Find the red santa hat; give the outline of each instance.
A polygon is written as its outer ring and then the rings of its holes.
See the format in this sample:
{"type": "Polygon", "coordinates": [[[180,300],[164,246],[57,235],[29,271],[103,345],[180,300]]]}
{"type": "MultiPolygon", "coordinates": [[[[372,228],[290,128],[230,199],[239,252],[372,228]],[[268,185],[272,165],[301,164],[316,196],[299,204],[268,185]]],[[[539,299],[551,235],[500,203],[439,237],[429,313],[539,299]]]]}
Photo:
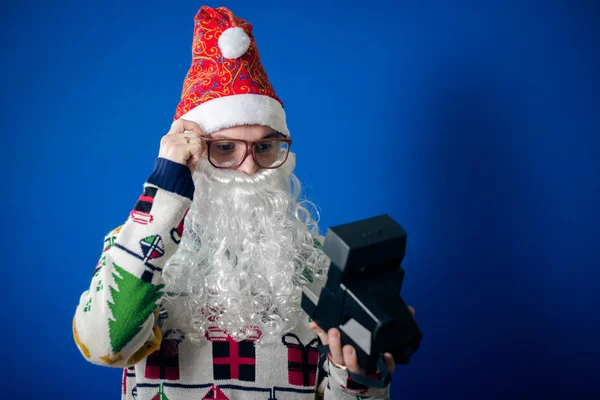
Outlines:
{"type": "Polygon", "coordinates": [[[268,126],[289,137],[283,104],[275,93],[260,59],[250,23],[236,16],[228,8],[222,7],[214,9],[203,5],[195,17],[191,66],[184,81],[181,100],[176,109],[175,120],[181,118],[197,122],[205,133],[211,133],[229,127],[254,124],[268,126]]]}

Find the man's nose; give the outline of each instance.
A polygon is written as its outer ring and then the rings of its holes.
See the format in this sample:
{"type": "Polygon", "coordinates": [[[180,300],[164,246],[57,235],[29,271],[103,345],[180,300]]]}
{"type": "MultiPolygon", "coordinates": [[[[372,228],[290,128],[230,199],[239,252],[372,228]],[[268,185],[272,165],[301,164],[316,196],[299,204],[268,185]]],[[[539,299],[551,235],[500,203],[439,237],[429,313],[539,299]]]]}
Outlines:
{"type": "Polygon", "coordinates": [[[258,167],[251,153],[249,152],[248,152],[245,159],[239,167],[238,166],[238,171],[245,173],[247,175],[252,175],[257,171],[258,167]]]}

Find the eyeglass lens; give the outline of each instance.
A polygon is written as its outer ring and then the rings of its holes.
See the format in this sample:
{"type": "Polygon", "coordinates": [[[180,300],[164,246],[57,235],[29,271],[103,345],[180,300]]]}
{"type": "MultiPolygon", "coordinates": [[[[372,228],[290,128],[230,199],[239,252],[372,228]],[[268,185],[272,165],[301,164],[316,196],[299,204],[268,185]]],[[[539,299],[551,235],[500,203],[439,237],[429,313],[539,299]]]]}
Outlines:
{"type": "MultiPolygon", "coordinates": [[[[247,148],[245,143],[241,141],[231,140],[211,142],[209,152],[210,160],[215,166],[223,168],[234,167],[238,165],[243,161],[247,148]]],[[[289,149],[288,142],[276,139],[271,140],[267,140],[255,143],[252,146],[255,161],[261,168],[275,168],[281,166],[286,159],[289,149]]]]}

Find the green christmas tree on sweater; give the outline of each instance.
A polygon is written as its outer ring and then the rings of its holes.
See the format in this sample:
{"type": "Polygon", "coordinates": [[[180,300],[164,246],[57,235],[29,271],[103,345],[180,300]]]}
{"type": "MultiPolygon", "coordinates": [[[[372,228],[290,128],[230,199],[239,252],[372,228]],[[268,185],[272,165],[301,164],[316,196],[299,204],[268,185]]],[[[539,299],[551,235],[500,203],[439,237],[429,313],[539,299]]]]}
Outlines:
{"type": "Polygon", "coordinates": [[[169,400],[167,396],[165,395],[164,390],[163,384],[161,383],[159,390],[159,392],[151,399],[154,400],[169,400]]]}
{"type": "Polygon", "coordinates": [[[108,305],[112,313],[113,319],[109,319],[109,333],[112,350],[116,353],[120,351],[141,331],[142,325],[154,311],[157,306],[157,301],[161,298],[164,285],[155,285],[144,281],[115,264],[113,264],[116,273],[111,274],[115,280],[115,285],[110,287],[110,291],[112,298],[112,303],[109,299],[108,305]]]}

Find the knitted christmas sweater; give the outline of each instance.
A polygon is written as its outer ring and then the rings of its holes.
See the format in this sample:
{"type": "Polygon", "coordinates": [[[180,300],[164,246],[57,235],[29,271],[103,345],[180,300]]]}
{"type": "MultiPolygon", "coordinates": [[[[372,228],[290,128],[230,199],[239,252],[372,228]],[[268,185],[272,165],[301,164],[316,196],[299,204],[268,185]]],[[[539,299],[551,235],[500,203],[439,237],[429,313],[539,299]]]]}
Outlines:
{"type": "Polygon", "coordinates": [[[187,341],[185,332],[164,322],[178,310],[171,310],[162,302],[163,288],[162,271],[166,261],[175,253],[183,232],[183,218],[191,204],[194,187],[190,170],[183,165],[159,158],[152,173],[143,186],[143,192],[125,222],[106,236],[99,261],[93,273],[90,287],[81,295],[72,326],[75,343],[86,360],[97,365],[123,369],[121,400],[259,399],[263,400],[312,399],[316,397],[327,399],[389,399],[389,389],[366,388],[349,379],[346,371],[335,366],[325,357],[319,366],[318,337],[308,326],[309,320],[306,314],[293,330],[285,334],[275,343],[262,344],[254,342],[260,334],[238,343],[218,327],[209,328],[202,343],[187,341]]]}

